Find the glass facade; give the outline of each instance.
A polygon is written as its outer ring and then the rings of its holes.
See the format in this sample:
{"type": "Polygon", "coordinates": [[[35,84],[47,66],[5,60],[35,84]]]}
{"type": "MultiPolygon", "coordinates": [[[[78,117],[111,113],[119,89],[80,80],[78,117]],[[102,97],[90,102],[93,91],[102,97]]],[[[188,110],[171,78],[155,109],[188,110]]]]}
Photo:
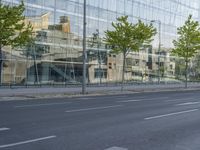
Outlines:
{"type": "MultiPolygon", "coordinates": [[[[121,80],[122,68],[122,55],[109,54],[109,47],[103,41],[105,30],[112,30],[111,24],[117,17],[128,14],[130,22],[135,23],[140,19],[146,23],[152,22],[161,36],[160,42],[158,33],[155,37],[151,47],[142,50],[138,53],[132,53],[127,57],[126,64],[126,70],[125,77],[127,81],[139,81],[143,82],[156,81],[159,75],[163,80],[177,78],[176,72],[181,73],[175,67],[177,62],[170,57],[170,49],[173,47],[172,40],[177,38],[176,29],[183,24],[189,15],[192,14],[195,20],[200,20],[200,0],[109,0],[87,0],[87,79],[87,83],[99,83],[118,82],[121,80]],[[158,45],[161,41],[161,50],[158,56],[158,45]],[[159,24],[161,29],[159,32],[159,24]]],[[[35,40],[34,44],[22,49],[12,49],[8,47],[3,48],[3,59],[2,84],[24,85],[41,84],[62,84],[66,85],[71,84],[78,84],[82,82],[82,52],[83,18],[83,0],[24,0],[26,8],[24,15],[26,16],[25,22],[30,22],[33,26],[33,36],[35,40]]],[[[2,0],[2,4],[18,5],[21,0],[2,0]]]]}

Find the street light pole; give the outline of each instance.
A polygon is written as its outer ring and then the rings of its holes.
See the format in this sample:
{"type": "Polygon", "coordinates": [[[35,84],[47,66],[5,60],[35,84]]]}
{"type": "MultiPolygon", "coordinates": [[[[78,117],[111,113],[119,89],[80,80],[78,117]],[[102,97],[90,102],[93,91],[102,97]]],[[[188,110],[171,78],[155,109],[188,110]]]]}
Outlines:
{"type": "Polygon", "coordinates": [[[158,84],[160,84],[160,58],[161,44],[161,21],[159,20],[151,20],[151,22],[157,22],[159,26],[159,34],[158,41],[159,39],[158,50],[158,84]]]}
{"type": "Polygon", "coordinates": [[[161,22],[159,19],[159,42],[158,55],[158,82],[160,85],[160,58],[161,44],[161,22]]]}
{"type": "Polygon", "coordinates": [[[82,94],[85,94],[86,92],[86,58],[87,60],[86,55],[86,0],[84,0],[84,4],[83,2],[84,7],[82,8],[84,8],[83,13],[83,55],[82,53],[83,57],[83,73],[82,77],[83,75],[82,80],[82,94]]]}
{"type": "Polygon", "coordinates": [[[103,74],[101,66],[101,54],[99,49],[100,47],[100,40],[99,42],[100,39],[99,34],[99,30],[98,29],[96,30],[97,42],[98,56],[99,72],[100,82],[101,85],[102,81],[102,75],[103,77],[102,73],[103,74]]]}

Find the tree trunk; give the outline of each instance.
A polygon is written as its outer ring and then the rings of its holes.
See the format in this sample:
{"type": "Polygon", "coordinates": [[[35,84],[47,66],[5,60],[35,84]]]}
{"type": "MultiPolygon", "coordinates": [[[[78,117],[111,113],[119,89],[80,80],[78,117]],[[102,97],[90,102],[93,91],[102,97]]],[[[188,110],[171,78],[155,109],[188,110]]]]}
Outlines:
{"type": "Polygon", "coordinates": [[[188,61],[186,61],[185,72],[185,88],[189,87],[188,86],[188,82],[187,84],[188,80],[188,61]]]}
{"type": "Polygon", "coordinates": [[[25,82],[27,88],[28,85],[28,52],[26,52],[26,73],[25,82]]]}
{"type": "Polygon", "coordinates": [[[125,90],[124,89],[124,79],[125,69],[125,65],[126,55],[127,54],[123,53],[123,65],[122,78],[121,91],[125,90]]]}
{"type": "Polygon", "coordinates": [[[101,65],[101,55],[99,49],[99,44],[98,47],[98,60],[99,70],[100,84],[101,86],[102,82],[103,72],[101,65]]]}

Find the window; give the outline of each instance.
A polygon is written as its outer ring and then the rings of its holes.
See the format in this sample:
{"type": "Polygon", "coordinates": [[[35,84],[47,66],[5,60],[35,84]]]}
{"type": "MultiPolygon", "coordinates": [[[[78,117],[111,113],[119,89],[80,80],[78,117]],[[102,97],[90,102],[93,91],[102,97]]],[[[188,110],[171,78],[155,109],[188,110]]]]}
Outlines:
{"type": "Polygon", "coordinates": [[[135,59],[133,62],[133,66],[139,66],[139,59],[135,59]]]}
{"type": "Polygon", "coordinates": [[[97,78],[107,78],[107,69],[105,69],[95,68],[94,72],[95,70],[94,75],[94,77],[97,78]]]}
{"type": "Polygon", "coordinates": [[[112,63],[109,63],[109,69],[112,69],[112,63]]]}
{"type": "Polygon", "coordinates": [[[173,69],[173,65],[170,65],[170,69],[173,69]]]}
{"type": "Polygon", "coordinates": [[[132,76],[142,76],[142,73],[140,72],[132,72],[132,76]]]}

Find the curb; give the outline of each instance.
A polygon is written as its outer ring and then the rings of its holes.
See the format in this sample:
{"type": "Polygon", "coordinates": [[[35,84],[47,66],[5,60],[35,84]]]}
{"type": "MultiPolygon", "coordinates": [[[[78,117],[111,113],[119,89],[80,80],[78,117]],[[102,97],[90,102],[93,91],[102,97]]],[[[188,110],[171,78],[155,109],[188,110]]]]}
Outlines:
{"type": "Polygon", "coordinates": [[[48,93],[39,93],[35,94],[31,93],[21,94],[1,95],[0,93],[0,101],[6,101],[23,100],[36,100],[47,99],[62,98],[66,98],[83,97],[99,96],[108,95],[116,95],[129,94],[146,93],[150,93],[167,92],[174,92],[179,91],[177,92],[186,91],[196,91],[200,90],[200,88],[186,88],[188,89],[183,88],[173,89],[174,88],[170,88],[168,89],[144,89],[132,90],[128,90],[121,92],[120,90],[116,91],[107,91],[109,90],[103,91],[96,91],[90,92],[84,95],[78,92],[68,93],[48,93]]]}

